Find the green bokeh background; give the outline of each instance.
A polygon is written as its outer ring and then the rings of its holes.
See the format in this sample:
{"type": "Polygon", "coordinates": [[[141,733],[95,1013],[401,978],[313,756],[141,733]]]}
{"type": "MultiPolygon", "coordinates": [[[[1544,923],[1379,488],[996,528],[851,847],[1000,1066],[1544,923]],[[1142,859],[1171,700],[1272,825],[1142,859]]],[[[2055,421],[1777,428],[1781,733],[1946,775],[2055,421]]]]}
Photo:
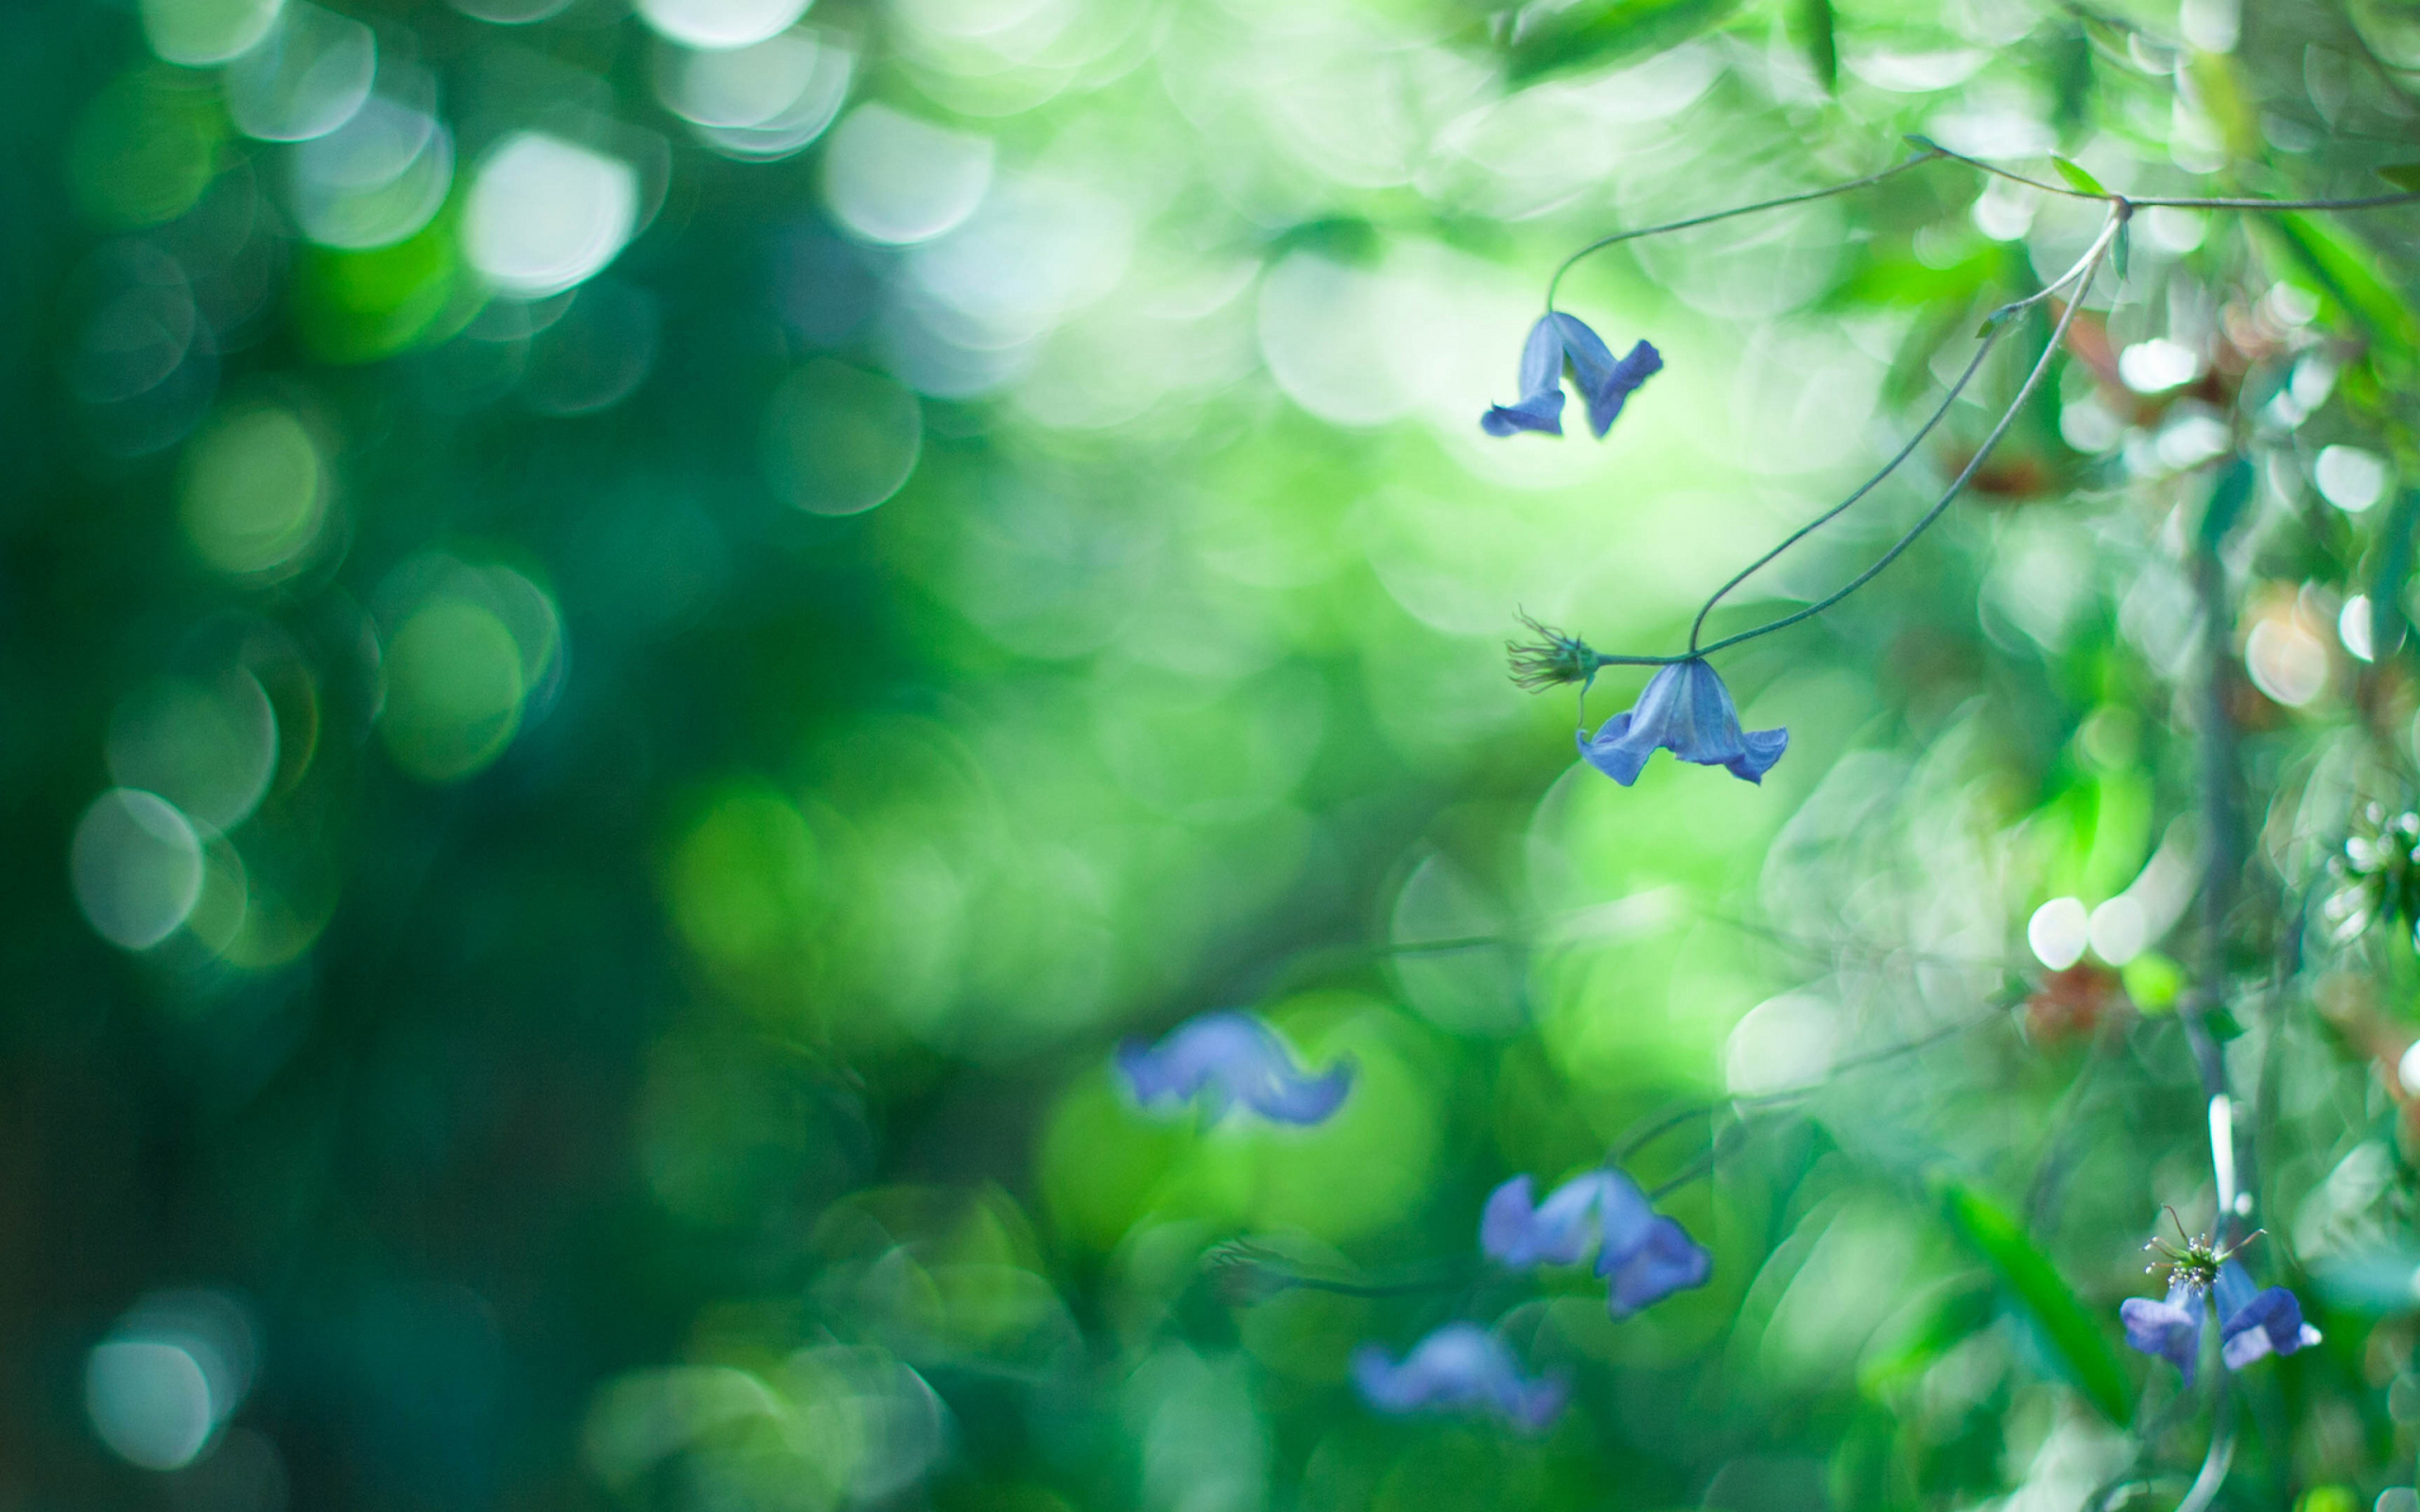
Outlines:
{"type": "MultiPolygon", "coordinates": [[[[1150,1508],[1155,1511],[2174,1506],[2219,1434],[2239,1438],[2221,1506],[2364,1507],[2411,1481],[2420,1399],[2403,1083],[2420,972],[2396,928],[2327,936],[2328,863],[2365,801],[2411,806],[2413,696],[2401,636],[2414,518],[2412,212],[2276,220],[2146,212],[2052,382],[1940,529],[1858,599],[1720,663],[1750,727],[1788,726],[1790,751],[1761,787],[1662,757],[1627,791],[1572,763],[1572,693],[1520,694],[1503,670],[1520,610],[1616,649],[1671,650],[1708,590],[1889,455],[1962,364],[1981,313],[2063,269],[2099,213],[1938,163],[1863,194],[1607,252],[1565,280],[1563,305],[1668,359],[1607,440],[1481,438],[1555,262],[1605,232],[1801,190],[1898,162],[1907,131],[2044,173],[2054,150],[2134,194],[2370,195],[2420,147],[2420,13],[2394,2],[2074,6],[1579,1],[1506,10],[1436,0],[818,0],[789,32],[848,80],[787,134],[711,115],[695,29],[767,11],[714,0],[347,0],[380,58],[376,87],[445,136],[434,198],[364,189],[370,246],[314,211],[329,163],[252,129],[238,42],[311,11],[210,0],[29,0],[0,15],[0,1508],[1150,1508]],[[2121,1348],[2115,1318],[2160,1202],[2208,1222],[2205,1123],[2173,1003],[2188,978],[2214,993],[2257,1157],[2264,1278],[2297,1284],[2327,1344],[2246,1375],[2224,1410],[2121,1348]],[[1616,1326],[1583,1272],[1509,1280],[1473,1267],[1478,1204],[1510,1174],[1556,1180],[1670,1114],[1630,1165],[1717,1256],[1713,1283],[1616,1326]],[[1315,1129],[1146,1116],[1112,1080],[1111,1048],[1217,1006],[1259,1011],[1311,1062],[1354,1057],[1352,1099],[1315,1129]],[[639,213],[564,291],[516,299],[477,260],[479,172],[526,130],[579,143],[629,176],[639,213]],[[1367,1412],[1345,1362],[1464,1315],[1576,1384],[1550,1433],[1367,1412]],[[2201,644],[2218,644],[2246,836],[2225,951],[2202,950],[2193,709],[2201,644]],[[2046,901],[2128,898],[2156,927],[2049,984],[2027,923],[2046,901]],[[2226,623],[2200,642],[2187,558],[2221,458],[2241,449],[2257,484],[2224,561],[2226,623]],[[109,1349],[160,1339],[227,1364],[199,1424],[108,1383],[109,1349]],[[1260,1284],[1292,1269],[1392,1291],[1374,1297],[1260,1284]]],[[[1715,615],[1723,634],[1822,594],[1883,547],[1970,454],[2042,346],[2037,320],[1892,482],[1715,615]]],[[[1591,690],[1590,721],[1626,707],[1642,679],[1613,668],[1591,690]]]]}

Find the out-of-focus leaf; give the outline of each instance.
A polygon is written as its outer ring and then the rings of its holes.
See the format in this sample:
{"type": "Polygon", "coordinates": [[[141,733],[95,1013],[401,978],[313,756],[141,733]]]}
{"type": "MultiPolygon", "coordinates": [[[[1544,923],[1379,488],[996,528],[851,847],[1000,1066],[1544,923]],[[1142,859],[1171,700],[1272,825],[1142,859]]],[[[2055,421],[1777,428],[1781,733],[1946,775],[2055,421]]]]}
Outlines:
{"type": "Polygon", "coordinates": [[[2120,971],[2121,980],[2131,1001],[2145,1014],[2162,1013],[2172,1008],[2180,996],[2184,986],[2184,972],[2179,963],[2165,954],[2146,951],[2127,962],[2120,971]]]}
{"type": "Polygon", "coordinates": [[[1568,69],[1613,63],[1631,57],[1677,45],[1728,19],[1739,8],[1740,0],[1586,0],[1533,18],[1527,13],[1515,23],[1508,53],[1508,74],[1516,82],[1568,69]]]}
{"type": "Polygon", "coordinates": [[[2201,526],[2201,538],[2205,545],[2216,546],[2233,529],[2252,493],[2254,474],[2249,461],[2238,453],[2215,477],[2201,526]]]}
{"type": "Polygon", "coordinates": [[[2082,193],[2096,196],[2103,196],[2108,193],[2092,175],[2079,164],[2064,157],[2052,156],[2051,162],[2054,168],[2070,186],[2082,193]]]}
{"type": "Polygon", "coordinates": [[[2406,490],[2398,496],[2382,525],[2377,548],[2376,563],[2368,591],[2371,644],[2374,659],[2383,659],[2401,642],[2408,626],[2402,595],[2410,577],[2413,559],[2415,526],[2420,526],[2420,490],[2406,490]]]}
{"type": "Polygon", "coordinates": [[[2127,278],[2130,265],[2131,238],[2131,221],[2120,224],[2113,244],[2113,260],[2116,273],[2120,284],[2127,278]]]}
{"type": "Polygon", "coordinates": [[[1860,1393],[1877,1399],[1898,1383],[1914,1379],[1958,1343],[1989,1324],[1993,1314],[1991,1288],[1975,1281],[1956,1286],[1932,1297],[1928,1306],[1923,1307],[1907,1332],[1879,1348],[1871,1349],[1859,1364],[1858,1377],[1860,1393]]]}
{"type": "Polygon", "coordinates": [[[2411,1312],[2420,1294],[2420,1254],[2400,1247],[2383,1246],[2352,1251],[2318,1263],[2313,1274],[2319,1291],[2329,1305],[2371,1315],[2391,1315],[2411,1312]]]}
{"type": "Polygon", "coordinates": [[[1837,93],[1839,60],[1835,12],[1830,0],[1796,0],[1792,13],[1799,43],[1805,49],[1813,72],[1827,93],[1837,93]]]}
{"type": "Polygon", "coordinates": [[[2379,177],[2400,189],[2420,192],[2420,163],[2403,163],[2382,166],[2376,170],[2379,177]]]}
{"type": "Polygon", "coordinates": [[[2001,1282],[2035,1321],[2079,1387],[2113,1422],[2125,1423],[2132,1414],[2129,1386],[2100,1324],[2031,1241],[2014,1217],[1987,1197],[1958,1181],[1945,1178],[1937,1185],[1949,1223],[1991,1267],[2001,1282]]]}
{"type": "Polygon", "coordinates": [[[2214,1040],[2223,1042],[2241,1037],[2243,1031],[2242,1025],[2229,1008],[2221,1005],[2207,1009],[2203,1016],[2204,1024],[2214,1040]]]}
{"type": "Polygon", "coordinates": [[[2285,213],[2252,217],[2249,222],[2284,249],[2289,258],[2308,272],[2386,352],[2406,363],[2420,355],[2420,318],[2377,270],[2375,258],[2365,246],[2327,221],[2298,214],[2285,213]]]}
{"type": "Polygon", "coordinates": [[[1903,140],[1911,146],[1923,152],[1946,155],[1946,150],[1927,137],[1913,133],[1903,134],[1903,140]]]}

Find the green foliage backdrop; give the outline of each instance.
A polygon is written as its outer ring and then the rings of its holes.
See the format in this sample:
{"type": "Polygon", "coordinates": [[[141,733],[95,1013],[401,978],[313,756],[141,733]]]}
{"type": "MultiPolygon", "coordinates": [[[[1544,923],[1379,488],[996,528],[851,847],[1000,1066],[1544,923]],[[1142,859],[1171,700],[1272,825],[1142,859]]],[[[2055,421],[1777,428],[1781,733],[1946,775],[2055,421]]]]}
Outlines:
{"type": "MultiPolygon", "coordinates": [[[[1560,305],[1667,358],[1605,442],[1481,437],[1554,265],[1599,235],[1826,185],[1903,161],[1909,133],[2055,181],[2138,196],[2377,197],[2420,155],[2420,13],[2397,0],[2122,5],[1308,0],[28,0],[0,10],[0,1508],[567,1507],[1383,1512],[1460,1508],[2411,1507],[2420,1406],[2413,863],[2414,732],[2415,212],[2139,212],[2045,385],[1935,532],[1840,610],[1723,660],[1747,724],[1792,735],[1761,786],[1661,758],[1629,789],[1572,763],[1570,691],[1531,698],[1504,677],[1519,610],[1615,650],[1675,653],[1704,593],[1887,458],[1963,366],[1983,315],[2066,268],[2104,212],[1943,160],[1855,194],[1609,249],[1563,281],[1560,305]],[[2234,1089],[2257,1269],[2297,1290],[2325,1344],[2187,1392],[2118,1328],[2161,1206],[2213,1223],[2203,1032],[2234,1089]],[[1612,1148],[1715,1255],[1713,1281],[1617,1324],[1584,1274],[1512,1278],[1476,1266],[1479,1204],[1509,1175],[1555,1181],[1612,1148]],[[1352,1097],[1316,1128],[1150,1115],[1118,1089],[1112,1048],[1217,1006],[1260,1012],[1314,1063],[1352,1057],[1352,1097]],[[1465,1316],[1575,1384],[1547,1433],[1369,1410],[1346,1363],[1465,1316]]],[[[1896,476],[1714,614],[1720,636],[1809,602],[1858,572],[1966,462],[2044,348],[2034,315],[1896,476]]],[[[1591,722],[1625,707],[1641,679],[1614,666],[1591,689],[1591,722]]]]}

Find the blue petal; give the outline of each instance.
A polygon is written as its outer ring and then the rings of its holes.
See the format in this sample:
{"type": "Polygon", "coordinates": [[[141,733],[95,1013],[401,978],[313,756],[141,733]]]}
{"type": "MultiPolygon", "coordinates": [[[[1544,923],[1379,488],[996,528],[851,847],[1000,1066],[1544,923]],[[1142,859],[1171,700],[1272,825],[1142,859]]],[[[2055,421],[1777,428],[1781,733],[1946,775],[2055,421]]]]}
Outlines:
{"type": "Polygon", "coordinates": [[[1643,1243],[1613,1271],[1607,1303],[1613,1318],[1620,1320],[1675,1292],[1705,1284],[1712,1271],[1711,1254],[1692,1241],[1676,1220],[1659,1215],[1652,1220],[1643,1243]]]}
{"type": "Polygon", "coordinates": [[[1595,1273],[1602,1278],[1630,1262],[1650,1241],[1653,1225],[1657,1220],[1647,1196],[1624,1172],[1607,1172],[1599,1212],[1600,1246],[1595,1273]]]}
{"type": "Polygon", "coordinates": [[[2245,1298],[2230,1310],[2225,1305],[2252,1283],[2244,1277],[2239,1287],[2229,1288],[2222,1267],[2220,1288],[2222,1322],[2221,1332],[2222,1359],[2230,1369],[2238,1369],[2271,1353],[2291,1354],[2308,1343],[2318,1343],[2319,1334],[2304,1322],[2297,1298],[2284,1287],[2271,1287],[2245,1298]]]}
{"type": "Polygon", "coordinates": [[[1629,396],[1664,365],[1658,351],[1645,340],[1637,342],[1627,355],[1615,364],[1602,385],[1582,387],[1593,433],[1601,439],[1620,414],[1629,396]]]}
{"type": "Polygon", "coordinates": [[[1550,316],[1536,321],[1525,343],[1519,373],[1521,398],[1514,405],[1493,405],[1481,419],[1482,429],[1492,436],[1508,437],[1525,430],[1562,436],[1561,414],[1566,401],[1561,387],[1564,344],[1550,316]]]}
{"type": "Polygon", "coordinates": [[[1559,387],[1530,394],[1513,405],[1493,405],[1481,418],[1481,429],[1491,436],[1507,437],[1525,430],[1559,436],[1563,434],[1560,417],[1566,401],[1564,393],[1559,387]]]}
{"type": "Polygon", "coordinates": [[[1575,1263],[1585,1251],[1592,1236],[1589,1218],[1605,1187],[1608,1173],[1592,1172],[1564,1183],[1542,1204],[1533,1204],[1531,1179],[1526,1175],[1503,1182],[1491,1195],[1482,1213],[1480,1238],[1483,1254],[1511,1269],[1528,1269],[1542,1264],[1575,1263]]]}
{"type": "Polygon", "coordinates": [[[1625,713],[1609,719],[1592,741],[1583,729],[1578,735],[1579,753],[1590,765],[1625,786],[1633,785],[1657,745],[1651,731],[1633,732],[1635,723],[1633,713],[1625,713]]]}
{"type": "Polygon", "coordinates": [[[1421,1342],[1399,1365],[1376,1345],[1357,1349],[1350,1364],[1357,1387],[1373,1408],[1396,1414],[1426,1410],[1470,1412],[1493,1411],[1526,1429],[1540,1429],[1561,1409],[1568,1387],[1557,1378],[1526,1379],[1509,1347],[1498,1337],[1466,1321],[1444,1325],[1421,1342]]]}
{"type": "Polygon", "coordinates": [[[2130,1347],[2167,1359],[2180,1369],[2185,1385],[2190,1385],[2196,1373],[2200,1335],[2204,1315],[2204,1302],[2200,1291],[2180,1280],[2172,1283],[2166,1299],[2130,1298],[2119,1309],[2130,1347]]]}
{"type": "Polygon", "coordinates": [[[1119,1048],[1115,1061],[1139,1104],[1198,1100],[1203,1117],[1214,1122],[1238,1100],[1266,1118],[1295,1124],[1316,1123],[1332,1113],[1343,1099],[1352,1079],[1350,1062],[1340,1062],[1317,1078],[1300,1071],[1285,1045],[1266,1023],[1246,1013],[1225,1011],[1203,1014],[1178,1027],[1153,1046],[1132,1041],[1119,1048]]]}
{"type": "Polygon", "coordinates": [[[1787,748],[1789,736],[1787,729],[1766,730],[1742,733],[1742,755],[1721,764],[1733,774],[1747,781],[1760,784],[1761,777],[1776,764],[1787,748]]]}

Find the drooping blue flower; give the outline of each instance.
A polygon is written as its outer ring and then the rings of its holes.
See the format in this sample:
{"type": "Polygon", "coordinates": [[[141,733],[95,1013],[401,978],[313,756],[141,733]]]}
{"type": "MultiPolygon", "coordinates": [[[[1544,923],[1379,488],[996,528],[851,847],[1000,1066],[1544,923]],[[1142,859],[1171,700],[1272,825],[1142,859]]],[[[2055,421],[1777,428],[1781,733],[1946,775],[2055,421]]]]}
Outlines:
{"type": "Polygon", "coordinates": [[[1732,697],[1720,678],[1703,659],[1694,659],[1664,666],[1652,677],[1633,710],[1610,718],[1592,739],[1583,728],[1577,738],[1581,754],[1589,764],[1625,786],[1634,783],[1651,753],[1658,747],[1671,750],[1679,759],[1702,765],[1720,765],[1743,780],[1757,783],[1786,751],[1789,736],[1786,729],[1742,731],[1732,697]]]}
{"type": "Polygon", "coordinates": [[[1155,1044],[1129,1041],[1118,1048],[1116,1061],[1137,1101],[1144,1105],[1199,1099],[1203,1119],[1216,1123],[1236,1102],[1271,1121],[1299,1125],[1319,1124],[1341,1106],[1354,1075],[1350,1057],[1340,1058],[1319,1076],[1299,1069],[1287,1046],[1264,1022],[1250,1014],[1228,1010],[1202,1014],[1177,1027],[1155,1044]]]}
{"type": "Polygon", "coordinates": [[[1558,1377],[1525,1378],[1510,1347],[1501,1338],[1469,1322],[1455,1322],[1434,1331],[1398,1365],[1381,1346],[1366,1345],[1355,1352],[1351,1364],[1353,1378],[1363,1399],[1375,1409],[1392,1414],[1429,1411],[1470,1413],[1495,1412],[1524,1431],[1539,1432],[1560,1412],[1567,1397],[1568,1383],[1558,1377]]]}
{"type": "Polygon", "coordinates": [[[1601,338],[1582,321],[1563,312],[1551,312],[1535,322],[1525,343],[1519,375],[1522,397],[1512,405],[1493,405],[1481,419],[1482,430],[1499,438],[1528,430],[1562,436],[1561,417],[1566,400],[1561,383],[1566,364],[1585,404],[1593,435],[1602,438],[1619,414],[1630,394],[1664,365],[1659,352],[1648,342],[1639,340],[1626,355],[1616,360],[1601,338]]]}
{"type": "Polygon", "coordinates": [[[1608,1308],[1614,1318],[1622,1319],[1679,1290],[1703,1285],[1711,1274],[1711,1258],[1674,1219],[1655,1213],[1648,1198],[1624,1173],[1600,1168],[1567,1180],[1540,1203],[1534,1201],[1532,1180],[1525,1175],[1506,1181],[1492,1194],[1481,1215],[1480,1241],[1483,1253],[1511,1269],[1528,1269],[1543,1263],[1576,1263],[1596,1242],[1596,1274],[1609,1279],[1608,1308]]]}
{"type": "Polygon", "coordinates": [[[2129,1298],[2119,1309],[2129,1345],[2137,1349],[2168,1360],[2179,1368],[2185,1385],[2191,1385],[2196,1373],[2204,1323],[2213,1302],[2220,1320],[2221,1357],[2229,1369],[2238,1369],[2269,1354],[2288,1354],[2321,1341],[2320,1332],[2304,1321],[2298,1300],[2286,1287],[2257,1288],[2240,1263],[2214,1252],[2205,1241],[2194,1241],[2173,1253],[2169,1291],[2163,1299],[2129,1298]]]}

